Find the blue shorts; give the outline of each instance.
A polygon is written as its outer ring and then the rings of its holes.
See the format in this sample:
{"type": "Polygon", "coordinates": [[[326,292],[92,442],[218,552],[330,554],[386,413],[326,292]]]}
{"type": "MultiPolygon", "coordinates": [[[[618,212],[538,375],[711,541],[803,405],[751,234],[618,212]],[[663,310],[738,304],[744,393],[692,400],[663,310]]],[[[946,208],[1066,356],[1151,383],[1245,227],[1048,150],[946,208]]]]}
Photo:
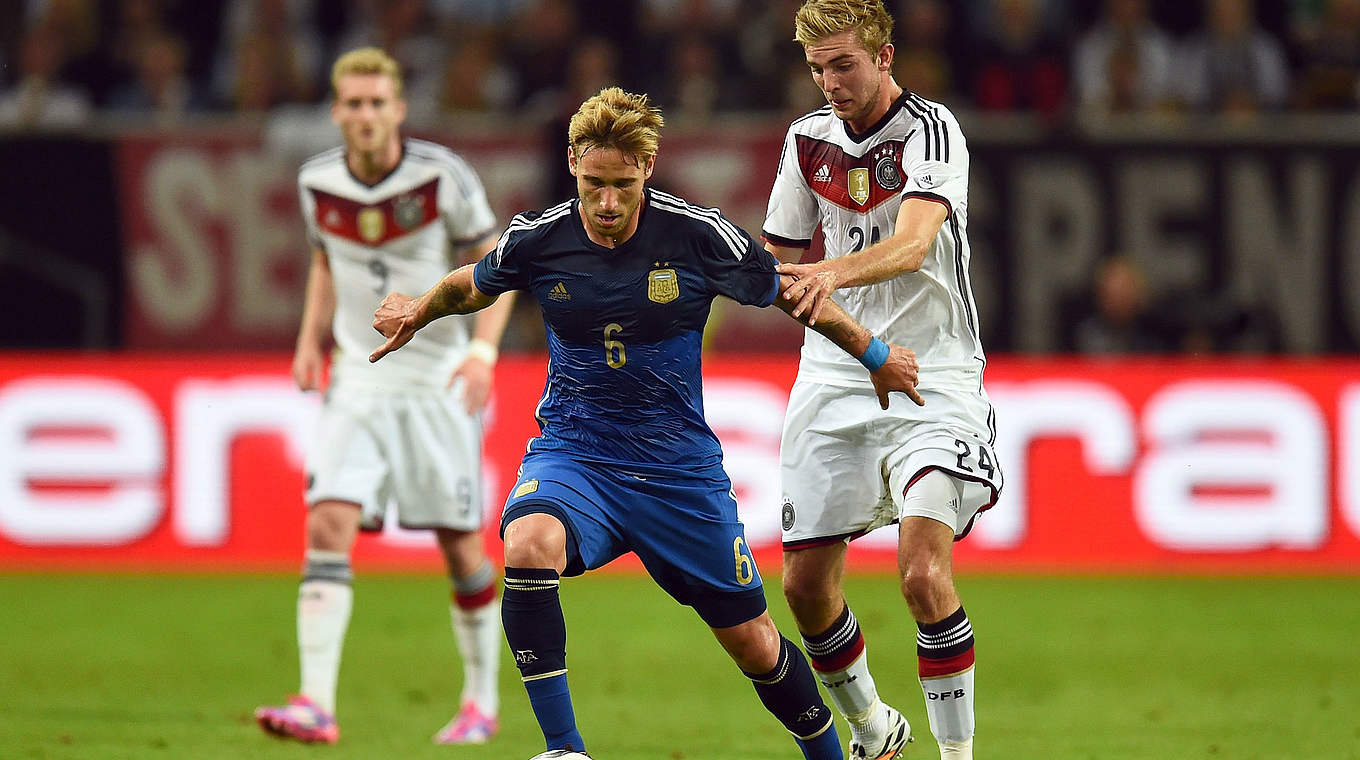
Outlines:
{"type": "Polygon", "coordinates": [[[519,479],[507,500],[501,523],[501,537],[512,520],[533,513],[553,514],[565,525],[568,535],[566,577],[598,568],[632,550],[658,585],[681,604],[693,607],[709,626],[721,629],[754,619],[766,610],[762,581],[746,542],[729,479],[720,464],[700,473],[666,468],[625,469],[614,465],[583,462],[555,452],[528,454],[522,462],[519,479]]]}

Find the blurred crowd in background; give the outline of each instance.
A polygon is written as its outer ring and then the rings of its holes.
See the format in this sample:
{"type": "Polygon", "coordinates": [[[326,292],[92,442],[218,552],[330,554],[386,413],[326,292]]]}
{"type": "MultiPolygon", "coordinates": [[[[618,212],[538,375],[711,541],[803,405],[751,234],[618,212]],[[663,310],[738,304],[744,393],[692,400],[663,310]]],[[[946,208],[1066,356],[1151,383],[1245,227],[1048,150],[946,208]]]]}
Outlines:
{"type": "MultiPolygon", "coordinates": [[[[328,124],[330,62],[359,45],[380,45],[403,63],[412,132],[512,128],[545,136],[546,156],[560,157],[566,119],[583,99],[611,83],[651,94],[673,127],[693,130],[728,122],[781,130],[790,119],[824,104],[793,37],[792,18],[802,0],[0,0],[0,135],[21,138],[87,130],[249,123],[267,125],[272,145],[321,140],[318,150],[336,140],[328,124]]],[[[1298,120],[1335,123],[1349,135],[1360,104],[1360,0],[885,0],[897,20],[895,77],[905,88],[948,105],[966,125],[1025,125],[1029,134],[1063,139],[1082,125],[1140,123],[1233,130],[1240,125],[1287,135],[1298,120]]],[[[1360,337],[1306,324],[1300,335],[1323,335],[1315,340],[1283,339],[1278,310],[1264,305],[1270,282],[1244,295],[1234,273],[1253,268],[1246,259],[1210,262],[1193,299],[1162,281],[1146,266],[1160,254],[1149,250],[1117,251],[1112,240],[1106,254],[1060,306],[1054,349],[1088,354],[1228,351],[1252,353],[1354,345],[1360,337]]],[[[544,197],[555,199],[575,192],[569,175],[551,173],[544,197]]],[[[1016,312],[1013,292],[991,325],[1004,325],[1016,312]]],[[[1007,351],[1022,344],[1009,329],[992,343],[1007,351]]]]}
{"type": "MultiPolygon", "coordinates": [[[[393,53],[406,67],[413,123],[470,114],[552,120],[607,81],[649,92],[675,121],[698,123],[724,113],[797,114],[821,103],[791,33],[797,0],[0,0],[0,127],[71,128],[108,115],[172,125],[202,114],[260,114],[288,106],[326,103],[329,62],[346,49],[374,43],[393,53]]],[[[898,22],[895,69],[899,84],[960,111],[1035,113],[1056,124],[1086,113],[1251,114],[1284,110],[1329,111],[1354,109],[1360,101],[1360,0],[888,0],[898,22]]]]}

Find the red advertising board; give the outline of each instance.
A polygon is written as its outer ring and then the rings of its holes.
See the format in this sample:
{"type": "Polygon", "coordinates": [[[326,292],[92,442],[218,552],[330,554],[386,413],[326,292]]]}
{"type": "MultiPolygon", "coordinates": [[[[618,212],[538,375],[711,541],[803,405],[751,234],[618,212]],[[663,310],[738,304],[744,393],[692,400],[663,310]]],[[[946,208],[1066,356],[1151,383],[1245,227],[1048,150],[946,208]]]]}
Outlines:
{"type": "MultiPolygon", "coordinates": [[[[996,449],[1007,478],[1003,497],[956,550],[964,571],[1355,572],[1360,568],[1360,379],[1358,361],[1030,360],[999,357],[988,366],[988,385],[999,419],[996,449]]],[[[302,466],[319,400],[292,387],[286,355],[94,355],[0,354],[0,568],[287,569],[298,565],[302,547],[302,466]]],[[[705,409],[723,444],[751,544],[766,567],[778,566],[778,444],[786,396],[796,368],[793,356],[762,358],[707,357],[705,409]]],[[[485,443],[486,511],[493,525],[527,439],[537,432],[531,411],[542,390],[544,357],[506,357],[499,365],[485,443]]],[[[394,531],[361,539],[355,558],[360,567],[435,568],[439,562],[427,535],[394,531]]],[[[851,555],[860,566],[887,568],[894,562],[891,526],[857,541],[851,555]]]]}

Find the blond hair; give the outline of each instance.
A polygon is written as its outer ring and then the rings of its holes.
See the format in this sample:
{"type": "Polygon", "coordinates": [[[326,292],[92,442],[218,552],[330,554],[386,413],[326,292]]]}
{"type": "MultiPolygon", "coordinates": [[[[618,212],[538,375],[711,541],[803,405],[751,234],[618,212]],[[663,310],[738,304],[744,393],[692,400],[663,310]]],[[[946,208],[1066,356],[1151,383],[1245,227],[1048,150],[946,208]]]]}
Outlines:
{"type": "Polygon", "coordinates": [[[659,109],[651,106],[648,95],[628,93],[617,87],[608,87],[584,102],[570,120],[568,128],[568,142],[577,160],[590,150],[596,148],[612,148],[636,159],[639,166],[656,154],[659,144],[659,133],[664,121],[659,109]]]}
{"type": "Polygon", "coordinates": [[[871,56],[876,55],[882,46],[891,43],[894,21],[880,0],[806,0],[795,14],[795,40],[806,47],[824,38],[846,31],[852,31],[871,56]]]}
{"type": "Polygon", "coordinates": [[[400,65],[382,49],[375,47],[362,47],[350,51],[340,56],[333,65],[331,74],[332,98],[338,96],[338,85],[341,78],[347,75],[382,75],[390,77],[394,85],[394,92],[399,99],[403,94],[403,83],[400,65]]]}

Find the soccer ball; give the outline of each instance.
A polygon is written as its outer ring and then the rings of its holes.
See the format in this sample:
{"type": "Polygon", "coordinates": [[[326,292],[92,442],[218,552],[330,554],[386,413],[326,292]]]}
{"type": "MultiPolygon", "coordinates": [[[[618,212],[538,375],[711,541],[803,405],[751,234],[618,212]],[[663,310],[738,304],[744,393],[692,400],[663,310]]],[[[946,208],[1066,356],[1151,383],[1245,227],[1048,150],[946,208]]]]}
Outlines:
{"type": "Polygon", "coordinates": [[[590,756],[584,753],[571,750],[557,749],[550,750],[530,758],[530,760],[592,760],[590,756]]]}

